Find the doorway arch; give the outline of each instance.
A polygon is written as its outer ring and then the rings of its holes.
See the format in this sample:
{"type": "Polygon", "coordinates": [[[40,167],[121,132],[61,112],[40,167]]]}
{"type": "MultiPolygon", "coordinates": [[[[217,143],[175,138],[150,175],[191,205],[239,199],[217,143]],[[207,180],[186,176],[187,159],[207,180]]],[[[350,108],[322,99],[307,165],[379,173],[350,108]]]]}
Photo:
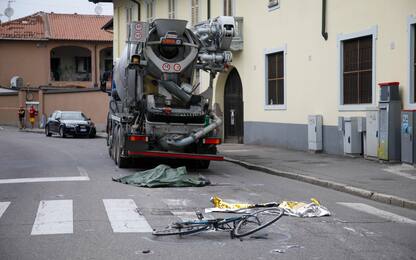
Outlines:
{"type": "Polygon", "coordinates": [[[234,67],[228,75],[225,85],[224,90],[224,142],[231,143],[243,143],[244,137],[244,114],[243,96],[242,83],[238,71],[234,67]]]}

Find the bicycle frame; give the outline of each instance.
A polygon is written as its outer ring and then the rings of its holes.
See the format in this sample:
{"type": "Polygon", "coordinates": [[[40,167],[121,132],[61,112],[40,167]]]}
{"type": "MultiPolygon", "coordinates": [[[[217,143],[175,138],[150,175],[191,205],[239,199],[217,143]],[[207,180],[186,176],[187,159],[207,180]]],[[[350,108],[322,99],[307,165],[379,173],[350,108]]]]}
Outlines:
{"type": "Polygon", "coordinates": [[[275,209],[263,209],[250,213],[244,214],[239,216],[227,218],[204,219],[201,213],[197,212],[198,220],[194,220],[178,222],[173,223],[164,229],[160,230],[156,230],[152,233],[157,236],[174,235],[187,235],[202,232],[209,230],[226,230],[230,231],[231,238],[242,237],[253,233],[272,224],[283,215],[283,211],[275,209]],[[272,219],[268,218],[264,223],[262,217],[270,215],[269,210],[274,211],[271,215],[276,215],[272,219]],[[263,216],[259,218],[260,215],[263,216]]]}
{"type": "MultiPolygon", "coordinates": [[[[207,225],[212,229],[226,229],[220,226],[225,225],[226,225],[230,223],[233,223],[233,229],[235,225],[235,224],[243,219],[249,215],[243,215],[243,216],[227,218],[221,218],[202,220],[196,220],[180,222],[176,222],[173,224],[177,226],[196,225],[207,225]]],[[[226,228],[228,229],[232,229],[231,226],[230,228],[226,228]]]]}

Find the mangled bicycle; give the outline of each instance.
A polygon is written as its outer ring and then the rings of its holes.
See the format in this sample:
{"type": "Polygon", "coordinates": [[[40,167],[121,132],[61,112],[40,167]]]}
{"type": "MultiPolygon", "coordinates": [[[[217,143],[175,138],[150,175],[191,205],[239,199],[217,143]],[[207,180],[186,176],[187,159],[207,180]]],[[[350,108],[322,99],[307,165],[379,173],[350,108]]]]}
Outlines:
{"type": "Polygon", "coordinates": [[[231,238],[240,238],[254,233],[276,222],[283,214],[283,210],[276,207],[274,208],[266,208],[255,211],[251,213],[245,213],[241,215],[227,218],[204,219],[202,213],[198,212],[196,214],[198,219],[189,221],[175,222],[164,229],[156,230],[153,231],[153,235],[157,236],[180,235],[180,236],[185,235],[193,234],[210,230],[221,231],[230,231],[231,238]]]}

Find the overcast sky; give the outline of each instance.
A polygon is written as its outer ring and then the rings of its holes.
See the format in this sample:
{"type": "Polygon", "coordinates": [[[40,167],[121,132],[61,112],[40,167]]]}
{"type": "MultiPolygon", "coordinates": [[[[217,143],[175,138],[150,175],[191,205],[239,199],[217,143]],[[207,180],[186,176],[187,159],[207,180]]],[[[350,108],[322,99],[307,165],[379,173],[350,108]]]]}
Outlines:
{"type": "MultiPolygon", "coordinates": [[[[39,11],[62,13],[94,14],[96,5],[92,3],[87,0],[12,0],[10,4],[14,10],[14,14],[11,18],[12,20],[15,19],[32,14],[39,11]]],[[[0,0],[0,20],[4,22],[8,21],[8,18],[4,14],[4,10],[7,8],[9,0],[0,0]]],[[[102,9],[102,15],[113,15],[112,3],[101,3],[102,9]]]]}

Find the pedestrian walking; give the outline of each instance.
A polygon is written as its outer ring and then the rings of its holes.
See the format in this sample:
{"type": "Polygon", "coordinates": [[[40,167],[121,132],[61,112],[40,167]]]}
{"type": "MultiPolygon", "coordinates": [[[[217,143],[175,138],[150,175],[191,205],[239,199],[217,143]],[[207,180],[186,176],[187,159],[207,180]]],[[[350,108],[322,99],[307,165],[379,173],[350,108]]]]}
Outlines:
{"type": "Polygon", "coordinates": [[[19,125],[19,129],[24,129],[25,127],[25,112],[26,112],[24,107],[22,106],[21,105],[18,111],[19,125]]]}
{"type": "Polygon", "coordinates": [[[33,105],[32,105],[29,110],[29,121],[31,125],[32,130],[34,128],[35,118],[38,114],[38,112],[33,105]]]}

